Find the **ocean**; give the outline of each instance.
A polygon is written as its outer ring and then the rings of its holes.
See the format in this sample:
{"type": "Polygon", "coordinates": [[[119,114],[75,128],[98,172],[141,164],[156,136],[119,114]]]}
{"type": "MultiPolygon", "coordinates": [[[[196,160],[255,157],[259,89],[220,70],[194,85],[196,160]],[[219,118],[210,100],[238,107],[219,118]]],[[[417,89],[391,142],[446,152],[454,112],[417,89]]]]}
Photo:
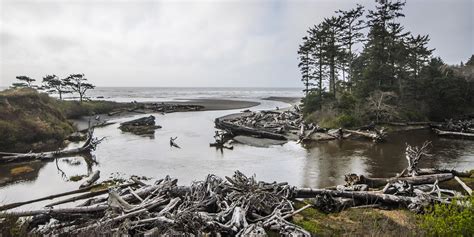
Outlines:
{"type": "Polygon", "coordinates": [[[96,89],[88,91],[87,96],[93,99],[98,99],[111,100],[119,102],[123,102],[138,101],[138,102],[153,101],[185,100],[194,99],[228,99],[243,100],[248,99],[253,100],[257,99],[257,100],[275,96],[276,97],[302,97],[303,93],[301,88],[276,88],[271,87],[267,88],[259,87],[97,87],[96,89]]]}

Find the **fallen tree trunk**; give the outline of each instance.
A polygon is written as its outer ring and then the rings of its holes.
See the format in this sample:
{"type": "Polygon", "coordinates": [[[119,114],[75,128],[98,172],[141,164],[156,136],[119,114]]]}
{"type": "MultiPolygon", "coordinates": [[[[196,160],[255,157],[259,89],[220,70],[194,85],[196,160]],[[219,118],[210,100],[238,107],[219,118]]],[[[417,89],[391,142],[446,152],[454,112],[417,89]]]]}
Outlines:
{"type": "Polygon", "coordinates": [[[435,133],[439,136],[453,137],[458,138],[470,139],[474,139],[474,133],[457,132],[447,131],[441,130],[434,128],[435,133]]]}
{"type": "Polygon", "coordinates": [[[455,176],[451,173],[440,173],[442,174],[423,175],[411,177],[405,177],[383,178],[374,178],[366,177],[362,175],[358,176],[351,175],[349,182],[351,184],[367,184],[371,188],[375,188],[383,186],[387,184],[387,183],[391,183],[399,181],[405,181],[410,184],[414,185],[425,184],[432,184],[437,180],[440,182],[450,180],[455,176]]]}
{"type": "Polygon", "coordinates": [[[417,173],[420,175],[441,174],[439,173],[451,173],[456,176],[461,177],[470,177],[471,175],[472,174],[468,171],[459,171],[451,169],[444,169],[426,168],[420,168],[417,173]]]}
{"type": "Polygon", "coordinates": [[[84,188],[90,186],[96,181],[100,178],[100,171],[98,170],[96,170],[89,178],[85,180],[85,182],[80,185],[80,188],[84,188]]]}
{"type": "Polygon", "coordinates": [[[46,200],[49,200],[60,197],[79,193],[87,192],[94,188],[100,187],[100,184],[96,184],[98,185],[93,185],[88,187],[76,190],[66,192],[52,195],[27,201],[14,203],[9,204],[1,206],[0,207],[0,211],[6,210],[29,204],[46,200]]]}
{"type": "Polygon", "coordinates": [[[470,196],[472,196],[473,190],[468,186],[459,178],[456,176],[454,177],[457,182],[461,185],[470,196]]]}
{"type": "Polygon", "coordinates": [[[9,212],[0,212],[0,218],[3,217],[19,217],[28,216],[41,215],[62,214],[63,214],[86,213],[104,211],[110,207],[107,205],[98,205],[96,206],[79,207],[67,208],[49,209],[31,210],[27,211],[9,212]]]}
{"type": "Polygon", "coordinates": [[[366,132],[355,130],[344,129],[344,131],[361,136],[371,139],[375,142],[381,142],[385,140],[383,132],[366,132]]]}
{"type": "MultiPolygon", "coordinates": [[[[87,193],[62,200],[46,205],[45,207],[50,207],[66,203],[72,202],[98,196],[101,195],[106,194],[109,192],[107,188],[104,188],[104,189],[87,193]]],[[[131,186],[137,184],[135,183],[126,183],[128,184],[123,184],[118,186],[118,188],[123,188],[131,186]]]]}
{"type": "Polygon", "coordinates": [[[296,189],[294,198],[312,198],[316,196],[328,195],[332,197],[341,197],[346,198],[357,199],[365,203],[370,204],[374,204],[382,202],[388,204],[401,204],[406,206],[417,201],[417,197],[400,196],[388,194],[384,194],[379,192],[367,191],[342,191],[336,190],[318,189],[306,188],[296,189]]]}

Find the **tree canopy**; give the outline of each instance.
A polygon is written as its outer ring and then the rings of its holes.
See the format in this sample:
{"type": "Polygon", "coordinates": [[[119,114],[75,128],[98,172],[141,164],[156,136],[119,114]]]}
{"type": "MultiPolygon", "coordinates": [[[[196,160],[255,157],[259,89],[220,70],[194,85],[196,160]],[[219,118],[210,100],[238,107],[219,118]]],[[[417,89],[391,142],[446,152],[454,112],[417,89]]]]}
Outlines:
{"type": "MultiPolygon", "coordinates": [[[[474,110],[472,97],[468,94],[474,94],[472,82],[468,82],[458,73],[453,73],[453,68],[444,64],[441,59],[432,57],[433,50],[428,47],[430,39],[428,35],[411,34],[400,22],[400,18],[405,17],[403,10],[406,2],[398,0],[388,0],[378,1],[374,9],[365,10],[363,6],[357,5],[352,9],[336,11],[334,16],[326,18],[321,22],[308,29],[307,34],[303,38],[298,51],[299,67],[302,74],[302,80],[309,99],[304,101],[304,106],[311,109],[303,110],[309,113],[322,109],[326,105],[337,111],[341,101],[350,97],[354,104],[352,111],[343,110],[361,121],[376,120],[380,118],[377,111],[369,108],[370,98],[380,98],[380,95],[390,95],[390,105],[387,105],[394,114],[381,116],[388,120],[433,119],[444,119],[439,108],[456,107],[455,116],[474,110]]],[[[474,64],[472,56],[465,66],[474,64]]]]}

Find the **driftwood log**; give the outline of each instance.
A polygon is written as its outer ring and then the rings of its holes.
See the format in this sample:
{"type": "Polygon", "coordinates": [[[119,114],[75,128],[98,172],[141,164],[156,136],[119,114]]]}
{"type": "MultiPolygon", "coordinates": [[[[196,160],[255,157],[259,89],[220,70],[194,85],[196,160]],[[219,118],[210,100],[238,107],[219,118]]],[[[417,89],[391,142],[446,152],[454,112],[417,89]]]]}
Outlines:
{"type": "Polygon", "coordinates": [[[88,153],[96,148],[96,146],[104,139],[98,139],[93,137],[93,129],[89,129],[85,143],[80,147],[62,150],[45,152],[35,153],[29,152],[31,153],[12,153],[0,152],[0,163],[5,162],[3,163],[12,162],[16,162],[28,160],[50,160],[59,157],[65,157],[84,153],[88,153]]]}
{"type": "Polygon", "coordinates": [[[442,130],[438,129],[434,128],[436,129],[433,129],[437,135],[441,136],[450,137],[458,138],[469,139],[474,139],[474,133],[459,132],[447,131],[442,130]]]}
{"type": "Polygon", "coordinates": [[[426,184],[432,184],[437,180],[441,182],[449,180],[455,177],[452,173],[441,173],[439,174],[423,175],[411,177],[404,177],[382,178],[376,178],[366,177],[362,175],[358,176],[354,174],[349,174],[351,175],[346,176],[346,181],[352,184],[365,184],[372,188],[376,188],[384,186],[388,183],[394,183],[398,181],[404,181],[408,183],[413,185],[426,184]]]}
{"type": "Polygon", "coordinates": [[[89,176],[80,186],[80,188],[83,188],[91,186],[92,184],[100,178],[100,172],[101,171],[97,170],[89,176]]]}

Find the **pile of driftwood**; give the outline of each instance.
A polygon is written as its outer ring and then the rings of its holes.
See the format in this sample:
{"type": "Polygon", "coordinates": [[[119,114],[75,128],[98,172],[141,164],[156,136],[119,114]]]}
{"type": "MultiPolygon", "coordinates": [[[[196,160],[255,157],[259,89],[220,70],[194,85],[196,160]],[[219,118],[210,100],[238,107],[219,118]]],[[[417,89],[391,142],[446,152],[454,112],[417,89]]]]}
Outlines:
{"type": "Polygon", "coordinates": [[[133,133],[137,135],[145,135],[154,134],[155,129],[161,128],[161,126],[155,124],[155,117],[152,115],[149,116],[140,118],[125,122],[121,123],[119,127],[119,129],[125,132],[129,132],[133,133]]]}
{"type": "Polygon", "coordinates": [[[452,119],[451,119],[441,124],[432,124],[431,127],[436,133],[440,136],[452,137],[457,138],[474,139],[474,120],[458,120],[456,121],[452,119]]]}
{"type": "Polygon", "coordinates": [[[300,125],[302,122],[302,116],[297,105],[292,109],[281,112],[279,111],[268,111],[246,112],[236,115],[231,115],[222,117],[215,120],[216,127],[226,131],[234,136],[239,135],[248,135],[262,138],[266,138],[280,140],[285,140],[288,138],[284,135],[291,130],[298,130],[300,125]]]}
{"type": "Polygon", "coordinates": [[[291,109],[284,111],[260,111],[256,112],[246,111],[242,113],[228,115],[215,119],[215,123],[216,127],[225,131],[232,136],[242,135],[279,140],[283,140],[294,139],[300,142],[319,141],[341,139],[347,138],[352,135],[355,136],[368,138],[375,142],[381,142],[385,140],[386,134],[383,128],[379,130],[372,126],[367,126],[354,130],[340,128],[330,130],[319,127],[318,125],[305,123],[299,107],[296,106],[291,109]]]}
{"type": "Polygon", "coordinates": [[[361,137],[369,139],[376,143],[384,142],[387,135],[384,128],[376,129],[375,126],[366,126],[356,129],[346,129],[342,128],[334,129],[325,129],[313,124],[303,124],[302,122],[299,134],[299,142],[317,141],[334,140],[338,140],[345,139],[351,137],[361,137]]]}
{"type": "Polygon", "coordinates": [[[205,180],[193,182],[190,186],[177,186],[177,180],[169,177],[156,181],[153,185],[147,185],[140,182],[131,182],[109,189],[107,193],[100,191],[90,192],[65,201],[61,201],[48,205],[46,209],[21,211],[8,211],[0,212],[0,217],[31,217],[28,221],[28,231],[32,234],[64,234],[71,235],[82,234],[117,234],[121,233],[135,235],[139,234],[150,235],[176,235],[191,234],[200,235],[204,233],[209,233],[245,236],[253,234],[263,234],[270,229],[284,235],[293,234],[303,236],[311,236],[308,232],[287,220],[300,211],[294,209],[291,199],[297,196],[298,192],[291,186],[285,183],[269,183],[258,181],[253,177],[248,177],[238,171],[231,177],[220,178],[214,175],[208,175],[205,180]],[[69,201],[77,201],[83,199],[88,199],[77,207],[69,207],[55,208],[56,204],[62,204],[69,201]]]}
{"type": "Polygon", "coordinates": [[[176,112],[199,111],[205,108],[203,107],[205,106],[195,105],[173,104],[171,103],[141,103],[133,102],[131,108],[124,108],[114,111],[108,113],[109,116],[112,116],[127,112],[138,113],[146,114],[147,113],[169,113],[176,112]]]}
{"type": "Polygon", "coordinates": [[[20,203],[16,203],[0,206],[0,218],[11,217],[28,217],[26,224],[31,234],[48,235],[68,235],[123,234],[151,236],[160,235],[208,234],[217,235],[257,236],[263,235],[268,231],[275,231],[282,235],[311,236],[307,231],[291,223],[292,216],[309,207],[315,207],[326,212],[334,212],[349,208],[405,208],[419,213],[435,203],[454,203],[462,208],[466,205],[462,200],[466,195],[454,190],[440,188],[439,183],[455,178],[467,195],[472,195],[472,190],[459,177],[469,176],[469,173],[450,170],[424,169],[418,166],[420,159],[428,155],[427,150],[431,143],[426,143],[421,147],[414,147],[407,145],[406,154],[408,165],[400,174],[391,178],[372,178],[352,174],[346,175],[346,184],[324,189],[299,188],[283,183],[257,181],[254,176],[248,177],[238,171],[231,177],[221,178],[210,174],[202,181],[195,181],[189,186],[179,186],[177,179],[166,177],[150,185],[133,178],[129,181],[108,189],[99,188],[95,185],[77,190],[20,203]],[[44,209],[19,211],[9,211],[10,209],[29,203],[57,198],[78,193],[82,194],[48,204],[44,209]],[[304,198],[309,204],[298,210],[294,209],[294,200],[304,198]],[[82,200],[81,204],[71,208],[70,203],[82,200]],[[68,207],[57,207],[57,205],[69,203],[68,207]]]}

